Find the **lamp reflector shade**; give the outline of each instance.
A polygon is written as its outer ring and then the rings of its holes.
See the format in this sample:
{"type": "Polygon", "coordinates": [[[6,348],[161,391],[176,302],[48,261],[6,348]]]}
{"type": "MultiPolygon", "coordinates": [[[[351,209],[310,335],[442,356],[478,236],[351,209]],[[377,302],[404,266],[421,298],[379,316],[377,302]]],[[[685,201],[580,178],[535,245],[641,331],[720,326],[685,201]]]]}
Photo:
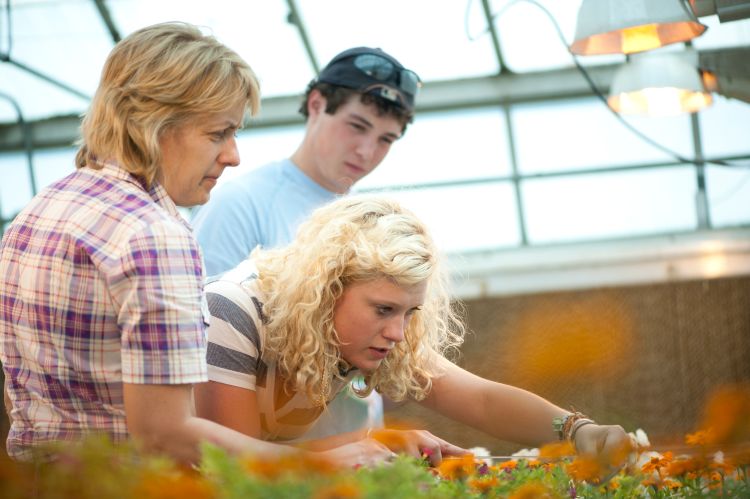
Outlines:
{"type": "Polygon", "coordinates": [[[644,54],[632,57],[631,61],[623,65],[616,73],[612,82],[608,103],[613,110],[623,114],[643,114],[653,116],[664,116],[696,112],[712,104],[712,96],[704,87],[699,71],[679,54],[644,54]]]}
{"type": "Polygon", "coordinates": [[[702,34],[706,30],[706,26],[698,22],[690,8],[681,0],[583,0],[578,12],[575,39],[570,48],[573,53],[580,55],[613,54],[623,53],[627,54],[641,52],[674,43],[687,41],[702,34]]]}

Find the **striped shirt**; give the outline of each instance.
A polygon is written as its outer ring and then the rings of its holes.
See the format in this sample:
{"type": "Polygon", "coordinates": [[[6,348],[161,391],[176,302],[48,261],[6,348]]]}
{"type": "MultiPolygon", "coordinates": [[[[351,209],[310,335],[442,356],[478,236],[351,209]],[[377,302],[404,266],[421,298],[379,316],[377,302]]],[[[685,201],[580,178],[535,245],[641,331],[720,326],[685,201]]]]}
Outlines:
{"type": "MultiPolygon", "coordinates": [[[[277,371],[275,361],[265,361],[261,354],[265,331],[262,300],[262,295],[257,285],[257,272],[251,260],[246,260],[205,287],[211,319],[208,335],[208,375],[210,380],[255,391],[258,403],[262,440],[287,441],[300,439],[315,423],[323,411],[322,407],[314,405],[305,393],[297,392],[290,394],[285,393],[282,380],[277,371]]],[[[331,398],[348,386],[356,371],[351,371],[342,378],[336,377],[331,381],[331,398]]]]}
{"type": "Polygon", "coordinates": [[[83,167],[40,192],[10,225],[0,245],[0,356],[6,376],[6,389],[12,402],[10,430],[7,445],[9,455],[18,460],[29,460],[32,448],[45,442],[77,440],[89,432],[106,432],[115,442],[127,439],[122,384],[187,384],[206,381],[206,349],[202,268],[200,251],[187,224],[162,186],[156,185],[148,192],[127,171],[108,163],[100,170],[83,167]]]}

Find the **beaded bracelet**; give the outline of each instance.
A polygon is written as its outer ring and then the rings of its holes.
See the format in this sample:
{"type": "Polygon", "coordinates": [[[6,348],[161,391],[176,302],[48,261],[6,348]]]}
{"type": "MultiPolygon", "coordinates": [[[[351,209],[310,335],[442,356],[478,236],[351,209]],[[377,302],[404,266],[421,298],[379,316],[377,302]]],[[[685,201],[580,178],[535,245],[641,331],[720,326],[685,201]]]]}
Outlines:
{"type": "Polygon", "coordinates": [[[567,440],[572,442],[573,440],[574,434],[577,429],[585,424],[595,423],[585,415],[577,411],[575,412],[569,413],[562,417],[557,417],[553,418],[553,430],[557,433],[559,441],[567,440]]]}

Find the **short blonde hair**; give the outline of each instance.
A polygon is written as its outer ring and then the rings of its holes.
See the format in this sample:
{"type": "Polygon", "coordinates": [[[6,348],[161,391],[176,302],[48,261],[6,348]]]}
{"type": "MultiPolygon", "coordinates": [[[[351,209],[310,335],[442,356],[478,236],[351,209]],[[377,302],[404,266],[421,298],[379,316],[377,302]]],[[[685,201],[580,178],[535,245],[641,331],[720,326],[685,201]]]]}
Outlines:
{"type": "Polygon", "coordinates": [[[299,229],[295,240],[287,247],[265,251],[256,249],[253,255],[258,269],[260,286],[264,296],[264,313],[267,319],[263,354],[276,360],[289,389],[306,392],[313,401],[320,403],[330,398],[330,380],[339,375],[338,367],[342,364],[333,318],[335,305],[348,284],[388,277],[402,287],[427,282],[426,302],[412,317],[405,332],[405,339],[392,350],[377,370],[365,376],[365,387],[358,392],[363,397],[375,389],[394,400],[407,398],[424,399],[431,387],[431,379],[438,375],[437,355],[443,355],[463,342],[464,327],[447,291],[447,278],[441,266],[437,250],[425,226],[410,212],[393,200],[369,196],[347,196],[317,210],[299,229]]]}
{"type": "Polygon", "coordinates": [[[95,160],[114,160],[122,167],[143,181],[147,188],[151,186],[159,171],[161,160],[159,139],[168,129],[188,123],[208,114],[225,112],[243,103],[251,114],[257,113],[260,104],[259,81],[249,65],[237,54],[211,36],[205,35],[195,26],[185,23],[162,23],[137,30],[119,42],[110,53],[102,72],[100,84],[82,121],[80,147],[76,157],[76,168],[88,166],[98,168],[95,160]]]}

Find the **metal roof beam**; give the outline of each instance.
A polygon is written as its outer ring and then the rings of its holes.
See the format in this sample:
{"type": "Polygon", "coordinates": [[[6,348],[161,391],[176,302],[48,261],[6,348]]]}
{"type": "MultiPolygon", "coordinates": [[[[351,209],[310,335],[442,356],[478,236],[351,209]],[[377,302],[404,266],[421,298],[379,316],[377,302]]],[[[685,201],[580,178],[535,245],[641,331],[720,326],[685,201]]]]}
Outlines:
{"type": "MultiPolygon", "coordinates": [[[[591,96],[591,91],[581,74],[574,67],[560,70],[522,74],[507,74],[458,80],[427,82],[421,90],[417,104],[417,112],[437,111],[480,106],[509,104],[591,96]]],[[[29,122],[32,132],[32,142],[34,149],[71,146],[79,136],[80,116],[69,115],[29,122]]],[[[249,127],[269,127],[303,123],[303,118],[298,112],[300,97],[295,95],[263,99],[260,115],[250,120],[249,127]]],[[[23,137],[21,128],[15,124],[0,124],[0,152],[23,150],[23,137]]],[[[589,68],[590,75],[601,87],[601,92],[607,92],[616,65],[589,68]]]]}

